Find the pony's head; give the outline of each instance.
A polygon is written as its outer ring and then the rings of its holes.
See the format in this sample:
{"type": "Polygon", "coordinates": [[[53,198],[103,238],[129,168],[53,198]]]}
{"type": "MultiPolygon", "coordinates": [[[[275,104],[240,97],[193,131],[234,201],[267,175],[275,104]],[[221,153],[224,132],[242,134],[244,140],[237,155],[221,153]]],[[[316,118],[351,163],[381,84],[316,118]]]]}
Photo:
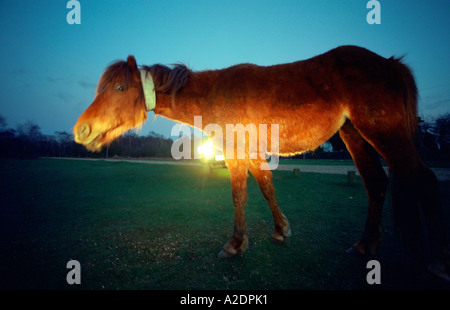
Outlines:
{"type": "Polygon", "coordinates": [[[142,75],[133,56],[129,56],[127,61],[119,61],[106,68],[98,83],[94,100],[90,106],[83,112],[77,121],[73,129],[74,136],[76,142],[84,145],[88,150],[95,151],[99,151],[103,145],[108,144],[125,132],[141,125],[147,118],[147,111],[151,109],[146,104],[146,100],[148,96],[154,95],[154,89],[144,90],[142,78],[145,86],[146,75],[142,75]]]}

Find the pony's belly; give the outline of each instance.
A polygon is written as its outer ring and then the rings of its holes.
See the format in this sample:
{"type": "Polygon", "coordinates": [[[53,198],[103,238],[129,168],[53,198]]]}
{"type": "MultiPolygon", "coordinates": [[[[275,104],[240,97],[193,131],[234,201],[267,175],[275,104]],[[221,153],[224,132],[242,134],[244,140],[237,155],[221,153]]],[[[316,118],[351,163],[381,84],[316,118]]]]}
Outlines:
{"type": "Polygon", "coordinates": [[[345,113],[331,121],[324,119],[321,121],[312,122],[306,125],[304,124],[296,124],[293,126],[282,126],[279,131],[279,155],[291,155],[303,153],[307,151],[312,151],[316,149],[333,136],[342,126],[345,122],[347,118],[346,114],[345,113]]]}
{"type": "Polygon", "coordinates": [[[293,136],[286,139],[280,139],[279,144],[279,150],[278,154],[281,155],[286,156],[304,153],[304,152],[311,151],[316,149],[327,140],[325,139],[318,139],[315,137],[309,137],[312,139],[307,139],[303,137],[293,136]]]}

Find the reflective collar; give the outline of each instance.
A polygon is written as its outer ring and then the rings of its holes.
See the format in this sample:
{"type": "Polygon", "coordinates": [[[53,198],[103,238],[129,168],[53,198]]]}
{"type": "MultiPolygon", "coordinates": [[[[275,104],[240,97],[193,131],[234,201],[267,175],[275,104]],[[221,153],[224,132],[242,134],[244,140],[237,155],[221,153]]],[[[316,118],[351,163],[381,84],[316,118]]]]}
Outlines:
{"type": "Polygon", "coordinates": [[[140,71],[142,84],[144,93],[146,109],[149,111],[154,110],[154,109],[156,105],[156,97],[153,80],[151,74],[146,72],[148,71],[142,69],[140,71]]]}

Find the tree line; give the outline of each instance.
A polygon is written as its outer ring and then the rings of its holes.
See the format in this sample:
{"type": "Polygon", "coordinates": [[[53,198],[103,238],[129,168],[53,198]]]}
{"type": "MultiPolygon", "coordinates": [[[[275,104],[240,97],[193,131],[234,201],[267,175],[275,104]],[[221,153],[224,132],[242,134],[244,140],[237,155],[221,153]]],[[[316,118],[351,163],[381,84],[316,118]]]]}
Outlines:
{"type": "Polygon", "coordinates": [[[77,144],[74,140],[73,134],[65,131],[57,131],[52,135],[46,135],[42,134],[40,126],[30,120],[17,125],[15,129],[7,127],[5,118],[0,115],[0,158],[15,158],[26,159],[42,157],[85,157],[102,158],[118,156],[119,157],[171,157],[171,147],[173,140],[165,138],[155,132],[151,132],[145,136],[139,136],[134,132],[129,132],[112,142],[109,146],[105,147],[99,152],[89,152],[84,146],[77,144]]]}
{"type": "Polygon", "coordinates": [[[418,149],[419,153],[424,160],[437,161],[450,161],[450,113],[446,113],[429,121],[425,121],[419,118],[418,143],[418,149]]]}
{"type": "MultiPolygon", "coordinates": [[[[50,157],[90,157],[105,158],[117,156],[122,157],[171,157],[171,147],[174,141],[152,131],[145,136],[141,136],[132,131],[117,139],[108,146],[103,148],[101,152],[92,153],[88,151],[81,145],[75,143],[72,134],[64,131],[57,131],[52,135],[43,135],[40,128],[36,123],[29,121],[17,125],[15,129],[9,128],[4,117],[0,115],[0,158],[27,158],[50,157]]],[[[427,161],[450,161],[450,112],[425,122],[420,118],[417,139],[417,148],[422,158],[427,161]]],[[[333,137],[329,139],[327,149],[323,146],[314,151],[299,155],[294,157],[308,158],[351,159],[350,155],[337,132],[333,137]]]]}

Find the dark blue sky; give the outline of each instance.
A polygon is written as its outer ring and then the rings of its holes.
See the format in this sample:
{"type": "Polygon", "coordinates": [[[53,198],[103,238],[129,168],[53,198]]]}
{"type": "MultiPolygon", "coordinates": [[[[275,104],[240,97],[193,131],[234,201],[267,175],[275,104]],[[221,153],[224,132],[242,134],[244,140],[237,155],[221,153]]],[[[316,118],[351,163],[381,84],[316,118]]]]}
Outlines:
{"type": "MultiPolygon", "coordinates": [[[[421,116],[428,117],[450,112],[450,0],[418,0],[381,0],[381,25],[369,25],[366,21],[367,10],[365,0],[325,0],[265,1],[261,0],[155,1],[81,0],[81,25],[69,25],[66,21],[67,10],[65,0],[26,1],[18,0],[3,0],[0,12],[1,33],[0,62],[0,78],[2,93],[0,101],[0,115],[5,117],[9,127],[15,128],[18,124],[30,120],[38,124],[46,135],[58,131],[71,131],[78,117],[92,102],[97,82],[105,67],[113,61],[134,54],[139,65],[183,63],[188,64],[193,70],[216,69],[244,62],[266,65],[296,61],[309,58],[340,45],[350,44],[363,46],[385,57],[406,55],[406,61],[414,71],[421,96],[419,110],[421,116]]],[[[152,130],[169,137],[173,123],[149,113],[149,119],[142,129],[142,135],[152,130]]]]}

